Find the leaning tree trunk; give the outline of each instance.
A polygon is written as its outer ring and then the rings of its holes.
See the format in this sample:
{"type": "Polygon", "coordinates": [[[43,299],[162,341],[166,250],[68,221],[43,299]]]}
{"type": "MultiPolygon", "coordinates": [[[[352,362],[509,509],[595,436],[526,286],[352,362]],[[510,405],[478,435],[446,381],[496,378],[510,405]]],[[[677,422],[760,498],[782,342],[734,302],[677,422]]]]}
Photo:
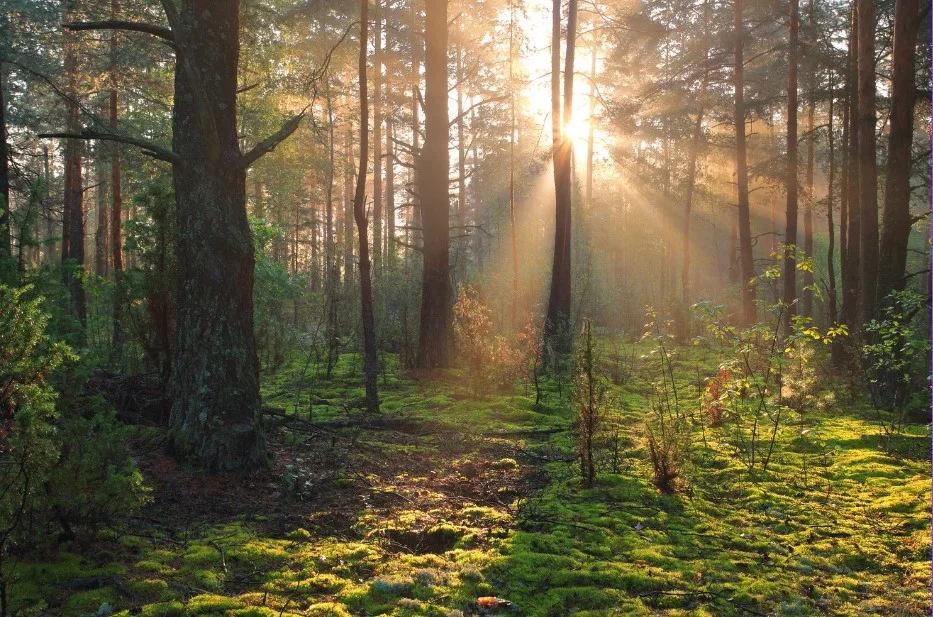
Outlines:
{"type": "Polygon", "coordinates": [[[417,363],[420,368],[446,367],[449,362],[451,323],[449,255],[449,201],[448,180],[449,172],[448,139],[449,135],[447,68],[447,0],[427,0],[425,15],[425,94],[424,98],[425,138],[423,150],[420,156],[419,196],[423,231],[423,272],[420,329],[417,363]]]}
{"type": "Polygon", "coordinates": [[[750,327],[757,320],[755,300],[753,250],[752,246],[747,161],[747,146],[745,125],[746,119],[744,96],[744,41],[743,0],[735,0],[734,15],[735,46],[734,87],[734,98],[737,188],[738,198],[738,223],[741,281],[743,305],[741,324],[750,327]]]}
{"type": "MultiPolygon", "coordinates": [[[[359,243],[359,260],[361,303],[361,315],[363,335],[363,362],[367,411],[371,413],[379,413],[379,403],[377,385],[377,357],[371,273],[371,265],[369,257],[368,223],[365,205],[365,193],[367,172],[369,118],[366,69],[368,32],[368,0],[361,0],[359,67],[360,132],[359,165],[353,208],[359,243]]],[[[378,236],[374,243],[378,244],[378,236]]]]}
{"type": "Polygon", "coordinates": [[[919,21],[918,14],[918,0],[896,0],[895,9],[893,60],[893,85],[888,148],[887,178],[885,193],[878,287],[878,298],[882,301],[892,290],[903,290],[906,283],[906,261],[908,242],[911,229],[910,202],[911,151],[913,131],[913,111],[916,95],[915,72],[915,50],[919,21]]]}
{"type": "Polygon", "coordinates": [[[788,68],[787,139],[787,159],[786,182],[787,199],[784,264],[783,269],[783,300],[785,304],[785,333],[790,333],[793,317],[797,314],[796,301],[796,254],[798,211],[798,198],[797,159],[798,147],[797,124],[797,78],[799,13],[798,0],[790,0],[789,49],[788,54],[789,64],[788,68]]]}
{"type": "Polygon", "coordinates": [[[569,0],[564,77],[563,121],[561,118],[560,95],[560,32],[561,0],[554,0],[552,20],[552,85],[551,89],[552,117],[553,165],[555,190],[555,224],[554,249],[549,299],[544,327],[545,341],[555,353],[566,353],[570,350],[571,304],[571,220],[572,204],[571,165],[573,142],[563,129],[572,121],[572,103],[577,12],[577,0],[569,0]]]}
{"type": "Polygon", "coordinates": [[[236,471],[267,464],[266,444],[262,423],[258,365],[253,324],[254,248],[246,212],[246,169],[238,147],[236,109],[239,14],[239,0],[186,0],[182,5],[175,35],[185,52],[179,59],[175,77],[175,105],[173,117],[173,149],[181,158],[173,164],[177,209],[177,231],[176,246],[178,285],[177,342],[174,365],[174,401],[171,416],[171,435],[174,449],[187,460],[213,471],[236,471]]]}
{"type": "Polygon", "coordinates": [[[859,168],[860,184],[859,191],[861,267],[859,281],[859,322],[864,325],[875,316],[876,295],[879,266],[878,259],[879,246],[877,190],[876,139],[876,100],[874,44],[875,29],[874,0],[857,0],[858,20],[858,86],[859,168]]]}

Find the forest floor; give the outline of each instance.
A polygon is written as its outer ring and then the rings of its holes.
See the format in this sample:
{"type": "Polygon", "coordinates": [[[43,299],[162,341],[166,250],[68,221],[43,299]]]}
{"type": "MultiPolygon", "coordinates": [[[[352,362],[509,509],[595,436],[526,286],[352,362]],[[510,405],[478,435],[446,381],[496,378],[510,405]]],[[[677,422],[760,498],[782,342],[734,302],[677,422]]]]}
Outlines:
{"type": "MultiPolygon", "coordinates": [[[[898,438],[897,457],[882,452],[880,430],[865,408],[829,397],[825,410],[788,419],[779,433],[772,467],[752,475],[734,456],[727,429],[697,428],[685,476],[691,485],[676,496],[659,493],[651,483],[642,422],[650,406],[653,359],[634,352],[623,384],[611,386],[610,409],[619,430],[603,443],[597,462],[601,470],[593,489],[580,489],[571,407],[550,382],[537,406],[533,388],[497,394],[481,388],[461,373],[387,375],[380,381],[383,415],[369,420],[350,410],[363,394],[355,358],[343,356],[331,379],[309,379],[305,361],[292,362],[263,382],[267,404],[289,410],[269,436],[276,463],[270,470],[233,477],[208,477],[185,469],[163,454],[163,433],[146,428],[128,445],[152,491],[150,504],[118,526],[84,533],[57,551],[13,566],[13,605],[25,614],[146,616],[221,615],[260,617],[379,615],[786,615],[928,615],[931,609],[930,428],[919,427],[898,438]],[[477,606],[486,595],[507,599],[511,607],[477,606]]],[[[676,361],[677,374],[711,374],[716,370],[687,349],[676,361]]]]}

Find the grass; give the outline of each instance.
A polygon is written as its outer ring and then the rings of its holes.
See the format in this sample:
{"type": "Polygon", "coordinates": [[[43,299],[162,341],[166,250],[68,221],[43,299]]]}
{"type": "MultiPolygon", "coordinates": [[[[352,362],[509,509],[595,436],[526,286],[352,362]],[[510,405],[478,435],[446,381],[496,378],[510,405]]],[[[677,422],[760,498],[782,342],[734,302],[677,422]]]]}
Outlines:
{"type": "MultiPolygon", "coordinates": [[[[24,614],[96,615],[111,607],[116,615],[344,616],[348,615],[451,616],[478,613],[476,598],[493,595],[515,603],[500,613],[535,616],[656,615],[924,615],[930,613],[930,439],[921,429],[897,438],[899,457],[885,455],[878,429],[861,403],[822,388],[820,410],[788,418],[778,435],[773,463],[767,472],[751,473],[736,459],[729,428],[693,427],[684,489],[676,495],[659,494],[651,483],[642,424],[650,406],[656,359],[640,347],[625,384],[610,386],[612,424],[619,427],[614,450],[607,435],[597,458],[599,473],[593,489],[579,488],[571,407],[549,382],[540,407],[528,387],[478,397],[458,370],[431,376],[385,375],[381,393],[385,417],[406,422],[385,428],[278,434],[273,440],[278,456],[273,472],[254,479],[258,503],[245,512],[174,520],[159,508],[159,491],[151,515],[168,517],[164,524],[128,523],[126,528],[104,530],[45,559],[15,564],[12,605],[24,614]]],[[[296,361],[263,381],[266,403],[318,423],[343,417],[362,394],[355,356],[342,356],[331,379],[311,378],[296,361]]],[[[711,375],[716,363],[697,349],[679,349],[674,365],[684,399],[694,406],[696,374],[711,375]]]]}

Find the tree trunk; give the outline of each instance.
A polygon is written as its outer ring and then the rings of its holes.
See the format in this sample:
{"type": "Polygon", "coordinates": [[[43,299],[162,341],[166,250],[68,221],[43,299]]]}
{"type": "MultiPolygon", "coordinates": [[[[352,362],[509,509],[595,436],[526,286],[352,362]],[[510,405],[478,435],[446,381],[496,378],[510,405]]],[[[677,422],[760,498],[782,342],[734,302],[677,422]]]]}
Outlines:
{"type": "MultiPolygon", "coordinates": [[[[345,290],[350,288],[353,276],[353,211],[354,185],[353,156],[352,121],[348,120],[345,133],[344,146],[344,215],[343,219],[344,277],[343,281],[345,290]]],[[[347,109],[349,114],[349,98],[347,109]]]]}
{"type": "MultiPolygon", "coordinates": [[[[123,341],[122,312],[124,302],[123,293],[122,217],[122,201],[121,158],[119,148],[115,146],[112,151],[111,170],[111,213],[110,220],[112,263],[115,286],[113,297],[113,343],[118,346],[123,341]]],[[[114,29],[111,40],[111,68],[110,72],[111,88],[109,98],[111,128],[115,133],[119,127],[118,104],[118,79],[117,60],[119,47],[118,32],[114,29]]],[[[112,19],[119,19],[121,7],[118,0],[112,0],[112,19]]]]}
{"type": "Polygon", "coordinates": [[[858,326],[858,308],[859,296],[858,292],[861,256],[860,245],[860,231],[861,221],[859,203],[859,192],[860,178],[858,153],[860,137],[857,116],[857,100],[858,14],[853,0],[850,39],[850,47],[849,64],[847,72],[847,89],[848,149],[846,154],[848,173],[847,201],[848,205],[848,226],[846,238],[846,266],[843,273],[843,292],[841,314],[841,321],[853,332],[858,326]]]}
{"type": "MultiPolygon", "coordinates": [[[[828,237],[827,260],[828,296],[827,300],[829,323],[832,328],[838,325],[837,304],[837,293],[835,273],[835,228],[833,208],[834,204],[834,185],[836,165],[835,159],[834,118],[834,86],[832,72],[830,72],[830,83],[828,121],[829,166],[827,200],[827,219],[828,237]]],[[[834,358],[838,353],[838,344],[834,339],[832,351],[834,358]]]]}
{"type": "Polygon", "coordinates": [[[920,21],[918,17],[919,0],[897,0],[895,7],[894,39],[892,68],[893,80],[887,169],[878,286],[878,298],[882,303],[891,291],[904,289],[906,282],[906,258],[911,225],[910,204],[911,151],[913,132],[913,112],[916,95],[915,72],[915,52],[918,26],[920,21]]]}
{"type": "MultiPolygon", "coordinates": [[[[81,282],[84,263],[84,230],[83,187],[83,146],[78,140],[68,139],[65,144],[64,161],[64,185],[63,246],[62,255],[64,270],[64,279],[69,292],[72,313],[83,326],[86,322],[86,307],[84,287],[81,282]]],[[[76,133],[80,131],[80,111],[76,102],[79,88],[78,79],[78,43],[74,34],[66,31],[64,66],[67,80],[67,92],[70,99],[68,106],[68,127],[70,132],[76,133]]],[[[75,5],[70,1],[67,21],[73,13],[75,5]]]]}
{"type": "Polygon", "coordinates": [[[383,19],[382,15],[381,0],[375,0],[374,31],[373,104],[373,238],[372,242],[373,262],[373,268],[377,276],[381,276],[383,265],[382,238],[383,178],[382,137],[382,25],[383,19]]]}
{"type": "Polygon", "coordinates": [[[860,293],[859,318],[862,325],[874,318],[879,265],[878,260],[879,243],[878,222],[876,153],[876,100],[874,44],[875,26],[874,0],[857,0],[858,22],[858,86],[859,162],[860,188],[859,192],[861,269],[859,280],[860,293]]]}
{"type": "MultiPolygon", "coordinates": [[[[804,255],[809,260],[813,259],[813,206],[815,201],[814,190],[814,123],[815,105],[813,84],[815,77],[813,68],[807,76],[807,138],[806,195],[803,220],[804,228],[804,255]]],[[[814,276],[812,268],[808,268],[803,271],[803,287],[801,291],[801,316],[813,318],[813,292],[814,276]]],[[[808,22],[811,37],[815,34],[814,13],[814,1],[810,0],[808,12],[808,22]]],[[[809,39],[810,51],[814,48],[815,40],[809,39]]]]}
{"type": "Polygon", "coordinates": [[[742,312],[741,325],[748,326],[754,324],[757,318],[755,301],[753,248],[752,248],[747,164],[746,115],[744,97],[744,43],[745,33],[743,16],[744,12],[743,0],[734,0],[734,32],[735,36],[734,95],[737,188],[738,206],[738,227],[742,299],[742,312]]]}
{"type": "Polygon", "coordinates": [[[790,0],[789,48],[787,121],[787,160],[786,183],[787,199],[783,277],[783,300],[785,304],[785,333],[790,334],[793,318],[797,313],[796,268],[797,264],[796,255],[798,212],[798,181],[797,177],[798,155],[797,112],[797,78],[799,11],[798,0],[790,0]]]}
{"type": "Polygon", "coordinates": [[[552,85],[551,89],[553,158],[555,193],[555,231],[554,250],[550,291],[544,330],[545,340],[555,353],[569,353],[571,340],[571,216],[572,206],[571,163],[573,143],[562,128],[572,122],[572,106],[577,9],[577,0],[569,0],[564,77],[563,122],[561,118],[560,93],[560,36],[561,0],[554,0],[552,19],[552,85]]]}
{"type": "Polygon", "coordinates": [[[339,268],[336,256],[336,247],[334,205],[333,193],[335,178],[335,140],[334,119],[331,88],[329,80],[326,91],[326,98],[328,118],[329,150],[329,162],[327,170],[326,203],[325,255],[326,315],[326,336],[328,347],[328,354],[326,372],[328,379],[332,376],[333,369],[337,362],[339,353],[338,308],[338,296],[337,291],[339,279],[339,268]]]}
{"type": "MultiPolygon", "coordinates": [[[[513,0],[509,0],[509,111],[510,117],[509,152],[509,208],[512,274],[511,321],[513,329],[519,327],[517,319],[518,289],[518,259],[517,236],[515,209],[515,144],[516,140],[515,109],[514,54],[514,36],[515,20],[513,0]]],[[[589,160],[588,183],[588,201],[592,197],[592,156],[589,160]]],[[[590,141],[592,146],[593,103],[591,99],[590,112],[590,141]]],[[[595,69],[595,48],[593,54],[595,69]]]]}
{"type": "Polygon", "coordinates": [[[449,363],[449,349],[451,324],[449,254],[449,193],[448,188],[449,166],[448,146],[449,124],[447,109],[448,92],[447,75],[447,0],[427,0],[425,26],[425,141],[420,165],[421,173],[418,191],[421,203],[423,235],[423,274],[419,341],[417,365],[422,368],[446,367],[449,363]]]}
{"type": "Polygon", "coordinates": [[[396,259],[395,232],[396,209],[395,202],[395,150],[393,140],[395,135],[392,114],[387,114],[385,119],[386,131],[386,208],[386,235],[385,250],[386,266],[391,269],[395,264],[396,259]]]}
{"type": "Polygon", "coordinates": [[[11,257],[10,201],[9,178],[9,148],[7,142],[6,113],[6,105],[4,96],[5,76],[5,69],[2,62],[0,62],[0,258],[11,257]]]}
{"type": "Polygon", "coordinates": [[[239,19],[239,0],[187,0],[181,5],[179,27],[175,34],[185,52],[176,69],[173,126],[173,148],[181,160],[173,164],[177,211],[176,249],[178,277],[177,345],[173,368],[174,386],[170,433],[175,451],[194,464],[219,472],[243,470],[268,464],[259,393],[259,369],[253,330],[253,295],[254,249],[246,211],[246,171],[237,141],[236,104],[239,19]]]}
{"type": "Polygon", "coordinates": [[[372,413],[379,413],[379,403],[377,385],[377,356],[370,260],[365,197],[369,144],[369,115],[366,71],[367,67],[368,19],[368,0],[360,0],[361,13],[360,17],[361,29],[359,57],[360,142],[359,147],[359,165],[353,205],[354,215],[358,235],[361,302],[361,316],[363,335],[363,361],[367,412],[372,413]]]}
{"type": "MultiPolygon", "coordinates": [[[[458,279],[465,275],[466,248],[468,244],[468,238],[466,224],[467,205],[466,200],[467,191],[466,186],[466,169],[467,147],[465,140],[465,134],[463,96],[464,69],[463,65],[462,18],[456,20],[457,27],[456,36],[456,87],[457,109],[457,163],[458,175],[457,179],[458,193],[456,217],[457,223],[455,265],[458,279]]],[[[460,5],[462,9],[462,1],[460,5]]]]}
{"type": "Polygon", "coordinates": [[[107,170],[104,163],[105,159],[104,153],[105,147],[103,143],[97,143],[95,149],[95,168],[97,176],[95,193],[97,216],[95,235],[95,274],[99,277],[106,277],[108,273],[108,252],[107,248],[108,232],[108,204],[106,200],[107,170]]]}

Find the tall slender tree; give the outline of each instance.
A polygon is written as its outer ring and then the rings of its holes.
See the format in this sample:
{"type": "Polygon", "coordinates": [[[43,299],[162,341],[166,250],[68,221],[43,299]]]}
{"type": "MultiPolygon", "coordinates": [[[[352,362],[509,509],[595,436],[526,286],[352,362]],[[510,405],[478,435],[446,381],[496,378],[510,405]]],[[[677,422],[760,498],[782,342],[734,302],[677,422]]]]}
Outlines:
{"type": "Polygon", "coordinates": [[[790,0],[787,87],[787,158],[786,185],[787,199],[783,277],[783,300],[785,304],[785,330],[789,332],[793,317],[797,314],[796,270],[797,266],[796,254],[798,214],[798,146],[797,107],[798,103],[797,86],[799,15],[799,0],[790,0]]]}
{"type": "Polygon", "coordinates": [[[743,303],[741,323],[747,326],[752,325],[756,320],[755,289],[753,285],[754,267],[748,182],[746,127],[746,114],[744,98],[744,41],[745,37],[743,0],[734,0],[734,33],[735,37],[734,66],[734,98],[736,163],[738,208],[738,228],[742,295],[743,303]]]}
{"type": "Polygon", "coordinates": [[[879,266],[878,259],[879,245],[877,190],[876,133],[875,22],[874,0],[857,0],[858,22],[858,81],[859,177],[860,242],[861,264],[859,283],[859,320],[863,324],[871,320],[875,314],[876,295],[879,266]]]}
{"type": "Polygon", "coordinates": [[[448,41],[447,0],[426,0],[425,21],[425,94],[424,98],[425,140],[419,163],[420,173],[418,189],[422,216],[423,254],[423,271],[420,328],[417,361],[418,366],[424,368],[444,367],[448,365],[451,333],[451,298],[449,260],[449,191],[448,186],[449,166],[448,143],[449,139],[447,55],[448,41]]]}
{"type": "Polygon", "coordinates": [[[369,0],[360,0],[360,21],[361,27],[359,59],[360,142],[359,147],[359,165],[353,207],[358,238],[362,328],[363,332],[363,362],[367,411],[371,413],[379,413],[379,404],[377,384],[377,356],[370,257],[369,252],[368,221],[366,213],[365,194],[369,148],[369,119],[367,77],[368,13],[369,0]]]}

